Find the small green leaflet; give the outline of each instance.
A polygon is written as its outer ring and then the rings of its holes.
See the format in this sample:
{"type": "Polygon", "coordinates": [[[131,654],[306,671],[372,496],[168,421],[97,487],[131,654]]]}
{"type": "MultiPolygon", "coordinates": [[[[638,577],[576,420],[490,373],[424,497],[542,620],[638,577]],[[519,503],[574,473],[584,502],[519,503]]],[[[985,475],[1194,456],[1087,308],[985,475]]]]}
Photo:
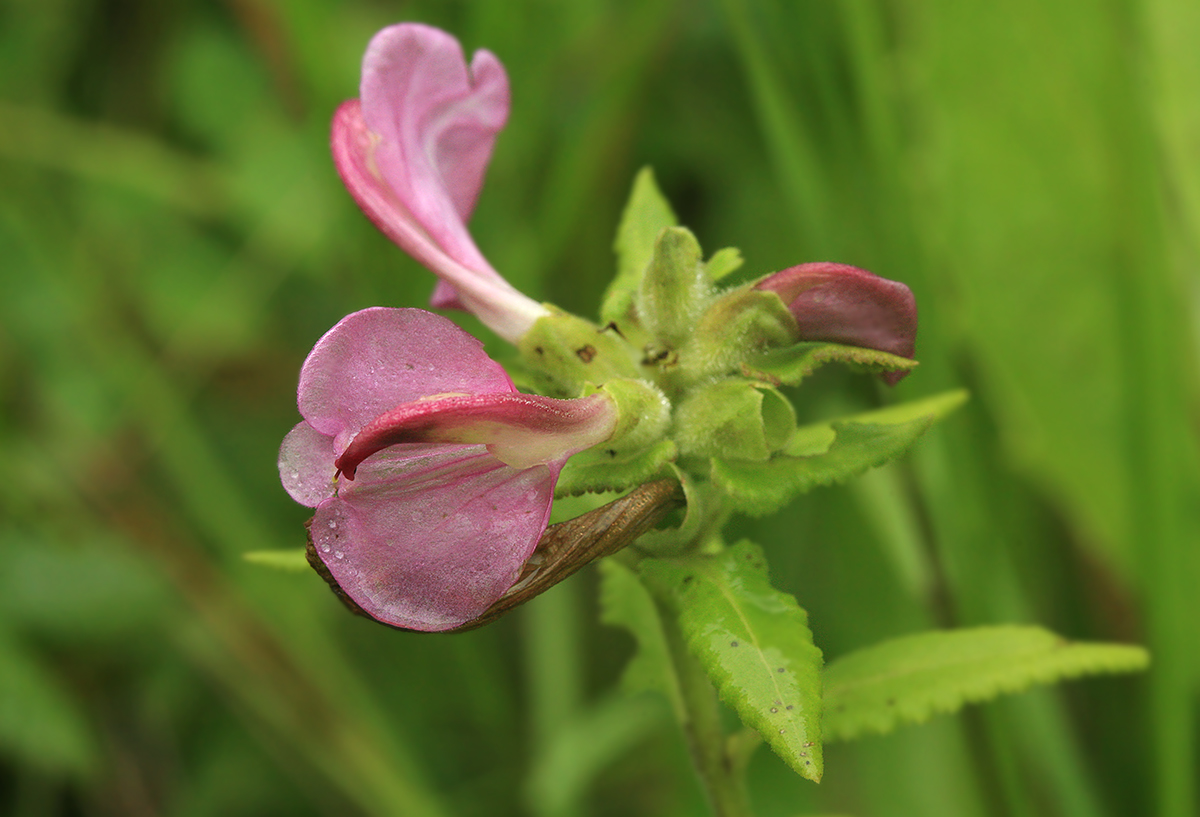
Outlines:
{"type": "Polygon", "coordinates": [[[685,722],[686,714],[679,683],[658,612],[652,597],[634,572],[615,558],[607,558],[598,563],[601,577],[600,600],[602,623],[629,631],[638,643],[637,652],[629,662],[622,677],[622,686],[626,692],[633,693],[649,690],[660,692],[666,697],[679,723],[685,722]]]}
{"type": "Polygon", "coordinates": [[[744,263],[739,249],[730,247],[717,250],[705,264],[705,268],[708,279],[713,282],[718,282],[740,268],[744,263]]]}
{"type": "Polygon", "coordinates": [[[643,274],[653,255],[656,238],[663,229],[677,225],[677,219],[656,184],[652,170],[648,167],[642,169],[635,179],[630,198],[623,213],[614,245],[618,260],[617,274],[604,296],[601,309],[603,323],[614,322],[620,325],[628,319],[632,304],[643,274]]]}
{"type": "Polygon", "coordinates": [[[750,359],[743,364],[743,371],[746,376],[764,380],[774,385],[797,385],[824,364],[834,362],[845,364],[868,372],[908,371],[918,366],[917,361],[872,349],[831,343],[809,342],[769,350],[750,359]]]}
{"type": "Polygon", "coordinates": [[[712,462],[712,479],[737,503],[738,511],[756,515],[770,513],[780,508],[796,494],[807,492],[815,487],[843,481],[901,455],[935,422],[963,404],[967,398],[966,391],[956,390],[920,400],[798,428],[785,451],[766,462],[716,458],[712,462]]]}
{"type": "Polygon", "coordinates": [[[654,591],[676,611],[689,651],[701,662],[724,701],[734,708],[746,725],[758,731],[775,752],[796,771],[810,780],[819,781],[822,773],[820,705],[821,652],[813,643],[805,612],[792,597],[770,586],[761,548],[744,541],[718,555],[698,555],[669,559],[645,559],[639,569],[654,591]]]}
{"type": "Polygon", "coordinates": [[[825,672],[824,727],[827,740],[847,740],[867,732],[886,733],[907,722],[921,722],[938,713],[952,713],[969,704],[1028,689],[1031,685],[1095,674],[1133,672],[1146,668],[1150,658],[1142,647],[1116,644],[1071,642],[1041,628],[1030,626],[996,626],[958,630],[929,632],[893,639],[851,653],[830,663],[825,672]]]}

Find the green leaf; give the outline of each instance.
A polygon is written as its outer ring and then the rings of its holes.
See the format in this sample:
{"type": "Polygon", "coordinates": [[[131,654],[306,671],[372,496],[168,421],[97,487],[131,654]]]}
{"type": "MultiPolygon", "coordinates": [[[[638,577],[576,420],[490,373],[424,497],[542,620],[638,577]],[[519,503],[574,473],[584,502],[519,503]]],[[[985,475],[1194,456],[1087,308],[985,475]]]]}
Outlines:
{"type": "Polygon", "coordinates": [[[305,549],[301,548],[293,549],[280,549],[249,551],[242,554],[242,558],[246,561],[255,564],[289,572],[306,572],[311,569],[307,559],[305,549]]]}
{"type": "Polygon", "coordinates": [[[686,721],[685,709],[679,683],[657,608],[651,596],[636,574],[617,559],[609,558],[600,562],[600,621],[607,625],[624,629],[631,633],[637,642],[637,651],[626,666],[621,683],[625,692],[634,693],[650,690],[661,693],[668,701],[679,722],[686,721]]]}
{"type": "Polygon", "coordinates": [[[963,404],[967,398],[966,391],[956,390],[920,400],[798,428],[783,453],[765,462],[717,458],[712,460],[712,478],[731,498],[739,511],[754,515],[770,513],[783,506],[793,496],[819,486],[841,482],[901,455],[935,422],[963,404]]]}
{"type": "Polygon", "coordinates": [[[98,757],[98,747],[81,709],[49,670],[31,653],[6,632],[0,630],[0,753],[16,757],[23,762],[51,773],[85,774],[95,767],[98,757]]]}
{"type": "Polygon", "coordinates": [[[888,733],[904,722],[923,722],[935,714],[955,712],[968,703],[987,701],[1002,694],[1020,692],[1035,684],[1045,684],[1086,675],[1142,671],[1149,663],[1148,651],[1138,646],[1100,643],[1071,642],[1035,626],[995,626],[959,630],[929,632],[893,639],[851,653],[830,663],[825,672],[824,727],[828,740],[851,739],[865,732],[888,733]]]}
{"type": "Polygon", "coordinates": [[[833,362],[846,364],[863,371],[878,372],[907,371],[919,365],[917,361],[872,349],[831,343],[809,342],[770,350],[747,361],[743,366],[743,372],[748,377],[755,377],[777,385],[797,385],[822,365],[833,362]]]}
{"type": "Polygon", "coordinates": [[[820,702],[821,651],[813,644],[805,611],[797,605],[794,598],[771,587],[761,549],[746,541],[718,555],[698,555],[669,559],[645,559],[639,567],[648,584],[676,611],[689,651],[701,662],[724,701],[735,709],[745,724],[759,732],[775,752],[799,774],[818,782],[822,773],[820,702]]]}
{"type": "Polygon", "coordinates": [[[630,198],[623,213],[614,245],[618,262],[617,274],[604,297],[600,314],[604,323],[615,322],[619,325],[627,320],[643,274],[653,255],[655,242],[661,230],[677,225],[677,220],[668,203],[657,187],[652,170],[648,167],[642,169],[635,179],[630,198]]]}

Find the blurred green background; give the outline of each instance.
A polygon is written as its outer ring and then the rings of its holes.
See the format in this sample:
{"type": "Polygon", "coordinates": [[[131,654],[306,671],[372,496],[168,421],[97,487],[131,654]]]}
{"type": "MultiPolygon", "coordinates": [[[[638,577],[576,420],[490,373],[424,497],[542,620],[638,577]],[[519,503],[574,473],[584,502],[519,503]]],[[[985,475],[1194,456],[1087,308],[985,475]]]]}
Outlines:
{"type": "Polygon", "coordinates": [[[496,625],[457,637],[397,633],[346,614],[316,575],[247,565],[243,551],[302,546],[306,514],[277,484],[276,446],[295,421],[295,375],[312,342],[345,313],[370,305],[424,305],[434,279],[378,234],[340,186],[327,151],[328,120],[338,102],[356,95],[360,57],[373,31],[401,19],[430,22],[498,55],[508,68],[515,101],[471,229],[493,264],[526,292],[592,316],[613,266],[611,238],[634,172],[647,164],[707,250],[740,245],[752,276],[814,259],[850,262],[912,285],[921,308],[920,369],[890,395],[875,380],[827,371],[795,395],[803,417],[966,385],[974,401],[923,441],[907,462],[805,497],[777,517],[738,523],[766,548],[777,583],[800,599],[828,658],[888,636],[936,626],[1037,621],[1070,638],[1145,642],[1155,663],[1144,677],[1089,680],[1034,692],[829,751],[822,785],[800,781],[764,748],[750,768],[753,799],[762,817],[805,814],[1107,817],[1195,814],[1200,525],[1197,391],[1200,182],[1200,6],[1192,0],[1014,0],[1001,4],[883,0],[488,0],[410,3],[360,0],[0,0],[0,475],[0,813],[8,815],[705,815],[706,806],[665,706],[613,691],[632,640],[596,622],[595,572],[589,570],[496,625]]]}

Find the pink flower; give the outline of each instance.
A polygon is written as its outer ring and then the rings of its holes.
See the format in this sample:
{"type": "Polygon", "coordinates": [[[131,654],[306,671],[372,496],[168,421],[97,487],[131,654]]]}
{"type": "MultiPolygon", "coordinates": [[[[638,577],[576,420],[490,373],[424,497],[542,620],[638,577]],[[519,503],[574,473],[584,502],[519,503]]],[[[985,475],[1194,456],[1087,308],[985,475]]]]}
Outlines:
{"type": "Polygon", "coordinates": [[[568,456],[608,439],[616,426],[617,411],[605,394],[566,401],[518,393],[504,370],[484,353],[480,343],[448,320],[418,309],[370,308],[345,317],[318,341],[302,367],[297,402],[304,419],[285,437],[278,462],[284,487],[299,503],[317,509],[309,527],[314,548],[342,590],[368,615],[393,626],[426,631],[449,630],[477,617],[513,585],[546,527],[557,478],[568,456]]]}
{"type": "Polygon", "coordinates": [[[362,210],[394,242],[440,277],[432,300],[433,306],[467,308],[500,336],[515,342],[546,309],[508,284],[482,256],[464,225],[474,208],[497,135],[508,119],[509,89],[505,71],[493,53],[477,51],[468,69],[459,43],[449,34],[428,26],[408,23],[384,28],[371,41],[364,57],[359,100],[348,101],[339,108],[333,120],[331,146],[338,173],[362,210]]]}
{"type": "MultiPolygon", "coordinates": [[[[755,288],[776,292],[788,307],[799,325],[799,339],[806,341],[824,341],[874,349],[907,358],[914,357],[917,326],[916,302],[907,285],[880,277],[860,268],[837,263],[819,262],[799,265],[773,274],[755,284],[755,288]]],[[[908,372],[894,372],[883,376],[893,386],[908,372]]]]}

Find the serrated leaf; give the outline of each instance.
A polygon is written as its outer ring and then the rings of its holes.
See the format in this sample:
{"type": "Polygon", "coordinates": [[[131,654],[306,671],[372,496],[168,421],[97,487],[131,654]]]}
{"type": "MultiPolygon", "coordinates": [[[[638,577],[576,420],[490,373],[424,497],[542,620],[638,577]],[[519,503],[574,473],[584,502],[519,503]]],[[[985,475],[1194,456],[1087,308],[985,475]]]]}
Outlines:
{"type": "Polygon", "coordinates": [[[656,184],[652,170],[648,167],[642,169],[636,176],[630,198],[622,215],[614,245],[617,256],[617,274],[607,290],[602,303],[601,316],[604,323],[615,322],[619,325],[627,319],[644,272],[652,257],[656,238],[663,229],[677,225],[677,219],[656,184]]]}
{"type": "Polygon", "coordinates": [[[626,666],[621,683],[625,692],[634,693],[649,690],[661,693],[668,701],[679,722],[685,722],[684,706],[679,684],[657,608],[650,594],[634,572],[613,557],[599,563],[600,578],[600,619],[603,624],[628,630],[637,642],[637,651],[626,666]]]}
{"type": "Polygon", "coordinates": [[[241,557],[246,561],[254,564],[291,572],[306,572],[311,569],[307,559],[305,549],[301,548],[294,549],[275,549],[244,552],[241,557]]]}
{"type": "Polygon", "coordinates": [[[1018,692],[1033,686],[1091,674],[1139,671],[1148,665],[1149,655],[1142,647],[1114,644],[1071,642],[1041,628],[1030,626],[998,626],[925,633],[893,639],[849,654],[830,663],[825,672],[824,727],[827,740],[850,739],[866,732],[886,733],[907,722],[923,722],[935,714],[955,712],[967,704],[989,700],[1003,694],[1018,692]]]}
{"type": "Polygon", "coordinates": [[[765,462],[716,458],[712,460],[712,479],[733,499],[739,511],[759,516],[777,510],[794,496],[820,486],[841,482],[901,455],[936,421],[960,406],[967,398],[966,391],[956,390],[928,398],[825,422],[799,427],[783,453],[765,462]]]}
{"type": "Polygon", "coordinates": [[[677,448],[673,441],[664,439],[638,452],[625,454],[620,454],[601,446],[576,454],[568,460],[561,473],[555,488],[556,497],[578,495],[587,492],[621,491],[646,482],[659,475],[665,465],[677,458],[677,448]]]}
{"type": "Polygon", "coordinates": [[[746,541],[718,555],[694,555],[672,559],[645,559],[639,565],[642,574],[660,596],[667,599],[679,618],[679,623],[690,652],[701,662],[723,700],[736,710],[744,723],[757,731],[784,761],[806,778],[819,782],[822,772],[820,705],[821,652],[813,643],[805,611],[797,605],[794,598],[771,587],[761,549],[746,541]]]}
{"type": "Polygon", "coordinates": [[[777,385],[796,385],[826,363],[842,363],[864,371],[875,372],[907,371],[917,367],[918,361],[867,348],[831,343],[809,342],[770,350],[747,361],[743,366],[743,372],[748,377],[755,377],[777,385]]]}

